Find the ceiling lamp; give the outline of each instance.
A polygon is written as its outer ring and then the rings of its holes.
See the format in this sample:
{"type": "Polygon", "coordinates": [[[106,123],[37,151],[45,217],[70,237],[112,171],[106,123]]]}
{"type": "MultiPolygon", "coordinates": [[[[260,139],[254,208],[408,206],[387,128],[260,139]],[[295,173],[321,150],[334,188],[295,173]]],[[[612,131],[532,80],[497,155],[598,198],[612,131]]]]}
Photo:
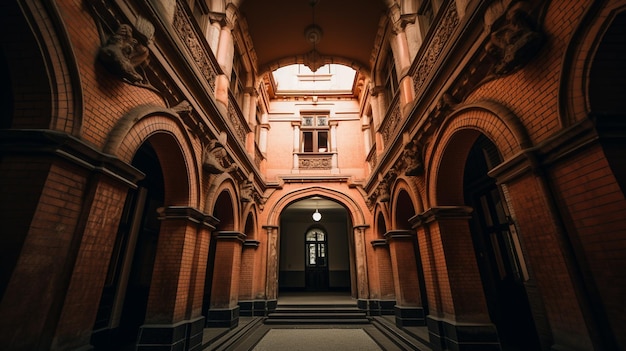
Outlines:
{"type": "Polygon", "coordinates": [[[317,51],[316,46],[322,38],[323,32],[321,28],[315,23],[315,6],[318,4],[319,0],[310,0],[309,3],[311,7],[312,11],[312,23],[304,29],[304,35],[306,39],[312,46],[312,50],[306,55],[304,64],[309,67],[312,72],[316,72],[322,65],[323,63],[319,53],[317,51]]]}
{"type": "Polygon", "coordinates": [[[321,213],[317,210],[319,209],[316,209],[312,216],[313,220],[317,222],[321,220],[321,213]]]}
{"type": "Polygon", "coordinates": [[[315,199],[316,209],[312,216],[313,220],[317,222],[321,220],[321,214],[318,210],[318,199],[315,199]]]}

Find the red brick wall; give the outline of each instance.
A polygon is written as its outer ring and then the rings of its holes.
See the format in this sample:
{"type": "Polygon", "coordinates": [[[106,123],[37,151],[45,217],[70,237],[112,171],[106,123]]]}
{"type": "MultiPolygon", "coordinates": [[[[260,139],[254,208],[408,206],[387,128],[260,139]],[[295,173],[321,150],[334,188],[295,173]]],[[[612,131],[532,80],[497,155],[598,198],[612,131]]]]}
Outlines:
{"type": "Polygon", "coordinates": [[[551,169],[551,173],[555,190],[559,194],[561,210],[568,224],[568,234],[576,251],[577,258],[587,275],[587,283],[595,285],[598,295],[592,294],[592,299],[602,299],[600,304],[605,310],[614,333],[622,345],[626,345],[626,337],[620,332],[622,327],[626,325],[626,307],[623,300],[626,295],[626,270],[618,268],[626,266],[626,203],[622,190],[615,179],[600,146],[596,145],[591,150],[574,158],[569,162],[557,165],[551,169]]]}

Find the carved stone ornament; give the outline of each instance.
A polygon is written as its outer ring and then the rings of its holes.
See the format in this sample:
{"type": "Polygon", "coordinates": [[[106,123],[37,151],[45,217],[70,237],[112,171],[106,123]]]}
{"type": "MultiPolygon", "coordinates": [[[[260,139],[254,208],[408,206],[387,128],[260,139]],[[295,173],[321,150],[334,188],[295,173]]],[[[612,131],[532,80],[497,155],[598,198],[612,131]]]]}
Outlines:
{"type": "Polygon", "coordinates": [[[131,83],[136,84],[143,83],[145,79],[136,69],[148,63],[149,51],[148,47],[150,44],[154,34],[154,27],[148,20],[139,17],[135,26],[136,30],[135,34],[131,25],[125,24],[121,24],[112,35],[109,36],[99,50],[98,55],[99,60],[110,72],[131,83]]]}
{"type": "Polygon", "coordinates": [[[410,176],[417,176],[422,174],[424,170],[424,167],[420,151],[418,145],[414,142],[410,142],[406,147],[403,153],[402,158],[406,166],[405,171],[405,175],[410,176]]]}
{"type": "Polygon", "coordinates": [[[211,174],[220,174],[226,172],[231,172],[237,170],[238,166],[228,158],[228,155],[226,150],[220,142],[212,138],[207,146],[203,149],[203,157],[202,164],[204,169],[211,174]]]}
{"type": "Polygon", "coordinates": [[[254,187],[252,181],[246,179],[240,186],[240,200],[243,202],[252,202],[253,200],[253,195],[254,187]]]}
{"type": "Polygon", "coordinates": [[[493,70],[496,75],[504,75],[512,72],[524,65],[539,51],[544,40],[544,36],[540,32],[535,30],[536,24],[529,12],[529,4],[524,1],[520,1],[511,6],[506,12],[503,25],[491,33],[490,38],[485,46],[485,50],[497,60],[493,70]]]}

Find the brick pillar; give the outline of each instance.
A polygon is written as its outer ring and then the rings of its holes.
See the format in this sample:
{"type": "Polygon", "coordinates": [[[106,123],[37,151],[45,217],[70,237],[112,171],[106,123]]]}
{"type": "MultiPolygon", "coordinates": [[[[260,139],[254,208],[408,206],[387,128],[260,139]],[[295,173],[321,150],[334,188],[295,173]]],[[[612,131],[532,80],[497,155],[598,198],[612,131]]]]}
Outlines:
{"type": "Polygon", "coordinates": [[[241,262],[239,289],[239,295],[238,304],[240,308],[240,315],[245,316],[265,316],[265,300],[255,299],[254,288],[255,276],[254,264],[255,266],[255,258],[260,242],[256,240],[244,240],[241,262]]]}
{"type": "Polygon", "coordinates": [[[137,344],[137,350],[150,350],[157,344],[161,350],[200,350],[202,346],[202,330],[204,326],[204,318],[201,314],[203,286],[208,246],[208,233],[217,222],[214,218],[192,208],[186,207],[169,207],[160,209],[161,224],[145,322],[140,328],[137,344]]]}
{"type": "Polygon", "coordinates": [[[213,276],[210,305],[206,323],[207,327],[234,327],[238,325],[239,317],[238,295],[239,289],[239,277],[241,262],[242,249],[246,235],[240,232],[232,231],[218,231],[213,233],[213,238],[216,242],[215,249],[215,259],[213,269],[213,276]]]}
{"type": "Polygon", "coordinates": [[[400,327],[407,326],[425,325],[424,310],[421,301],[420,287],[419,285],[417,264],[415,254],[415,236],[411,230],[393,230],[386,233],[385,237],[389,245],[389,249],[394,280],[396,301],[395,309],[396,321],[396,325],[400,327]]]}
{"type": "Polygon", "coordinates": [[[0,267],[0,345],[3,350],[69,350],[88,349],[100,298],[126,194],[143,175],[132,167],[109,155],[102,154],[72,136],[55,131],[33,130],[1,130],[0,135],[2,160],[0,164],[0,224],[0,267]]]}
{"type": "Polygon", "coordinates": [[[395,309],[394,306],[396,305],[395,294],[394,278],[391,264],[391,260],[389,246],[385,239],[378,239],[371,242],[372,246],[374,249],[378,272],[379,295],[377,300],[370,300],[370,313],[373,315],[390,315],[395,313],[395,309]]]}
{"type": "Polygon", "coordinates": [[[496,329],[490,320],[473,246],[472,238],[468,222],[472,209],[464,206],[448,206],[433,208],[411,219],[414,227],[425,227],[419,232],[430,237],[423,241],[430,246],[421,248],[423,257],[429,257],[429,261],[433,263],[428,265],[429,274],[428,281],[433,283],[437,302],[431,305],[427,321],[430,343],[433,350],[501,350],[496,329]]]}

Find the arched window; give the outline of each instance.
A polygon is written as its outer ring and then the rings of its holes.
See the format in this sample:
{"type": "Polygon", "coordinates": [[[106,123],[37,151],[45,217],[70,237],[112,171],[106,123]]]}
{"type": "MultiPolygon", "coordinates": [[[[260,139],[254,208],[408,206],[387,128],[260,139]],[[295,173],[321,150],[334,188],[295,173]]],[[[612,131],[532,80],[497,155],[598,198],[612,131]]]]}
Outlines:
{"type": "Polygon", "coordinates": [[[313,228],[306,232],[305,242],[307,255],[307,266],[312,267],[321,267],[326,266],[327,262],[327,237],[325,232],[320,228],[313,228]]]}

